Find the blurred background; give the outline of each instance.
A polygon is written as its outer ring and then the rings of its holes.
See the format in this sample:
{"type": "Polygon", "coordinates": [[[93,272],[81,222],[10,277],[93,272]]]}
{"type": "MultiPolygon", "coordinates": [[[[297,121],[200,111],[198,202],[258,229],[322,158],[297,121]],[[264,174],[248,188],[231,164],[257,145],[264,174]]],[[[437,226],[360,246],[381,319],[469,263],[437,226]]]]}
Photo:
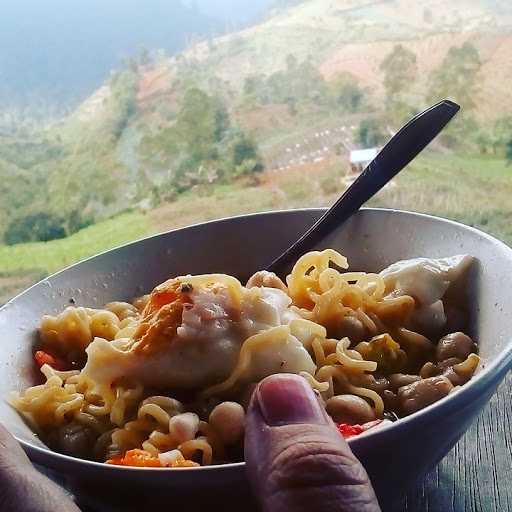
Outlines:
{"type": "Polygon", "coordinates": [[[439,99],[451,98],[463,106],[460,115],[416,161],[370,203],[374,205],[433,213],[476,226],[511,244],[512,234],[512,6],[510,0],[242,0],[3,0],[0,21],[0,304],[34,282],[66,265],[134,239],[204,220],[263,210],[330,205],[407,119],[439,99]]]}

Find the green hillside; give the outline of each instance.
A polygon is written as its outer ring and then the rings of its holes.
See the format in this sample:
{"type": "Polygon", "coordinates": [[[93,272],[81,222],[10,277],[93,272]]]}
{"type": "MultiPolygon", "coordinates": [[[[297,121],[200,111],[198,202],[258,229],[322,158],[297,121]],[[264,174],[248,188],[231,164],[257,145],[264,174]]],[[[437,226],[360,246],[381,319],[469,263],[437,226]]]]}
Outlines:
{"type": "MultiPolygon", "coordinates": [[[[345,170],[338,160],[334,159],[309,170],[306,175],[300,168],[284,173],[265,173],[257,186],[248,182],[185,193],[176,200],[160,206],[144,215],[136,212],[123,214],[84,229],[62,240],[0,247],[0,304],[27,286],[58,269],[97,253],[145,236],[202,221],[221,217],[266,210],[330,205],[344,189],[343,177],[345,170]]],[[[420,157],[395,179],[396,185],[381,192],[370,204],[374,206],[405,209],[444,216],[482,229],[512,244],[512,205],[509,199],[512,194],[512,182],[509,168],[502,159],[446,156],[430,151],[420,157]]]]}
{"type": "Polygon", "coordinates": [[[496,137],[495,123],[501,122],[512,128],[512,113],[502,106],[512,105],[512,67],[505,65],[512,49],[512,3],[463,0],[440,4],[434,0],[412,4],[403,0],[384,2],[360,0],[310,0],[283,4],[263,23],[235,33],[196,44],[175,57],[142,55],[131,59],[70,116],[41,128],[22,127],[7,136],[0,135],[0,193],[7,199],[0,204],[0,238],[9,243],[28,240],[26,233],[31,230],[41,239],[68,235],[89,224],[106,219],[128,208],[155,206],[196,185],[224,183],[261,168],[286,167],[306,158],[313,162],[323,150],[340,155],[369,141],[358,138],[357,127],[368,117],[381,126],[374,142],[381,142],[412,114],[441,96],[451,96],[463,103],[464,113],[450,143],[461,151],[474,150],[503,154],[505,141],[496,137]],[[400,47],[414,57],[414,65],[400,85],[389,85],[383,62],[400,47]],[[329,137],[299,149],[318,132],[331,132],[329,137]],[[45,217],[44,225],[34,226],[36,217],[45,217]],[[334,133],[343,127],[353,127],[348,133],[334,133]]]}
{"type": "Polygon", "coordinates": [[[147,219],[140,213],[126,213],[83,229],[72,235],[63,239],[34,243],[18,244],[11,246],[0,246],[0,268],[3,273],[26,271],[39,271],[48,274],[85,258],[144,236],[150,231],[147,219]]]}

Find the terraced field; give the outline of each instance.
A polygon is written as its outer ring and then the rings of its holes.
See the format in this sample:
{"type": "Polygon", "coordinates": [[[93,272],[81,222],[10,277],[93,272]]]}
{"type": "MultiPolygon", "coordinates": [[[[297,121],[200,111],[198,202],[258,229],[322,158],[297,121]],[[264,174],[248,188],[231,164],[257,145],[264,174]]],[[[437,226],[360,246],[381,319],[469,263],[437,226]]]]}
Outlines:
{"type": "MultiPolygon", "coordinates": [[[[85,229],[67,238],[44,243],[34,243],[0,247],[0,303],[5,302],[16,293],[46,275],[72,263],[102,251],[148,235],[211,219],[258,211],[331,205],[343,190],[346,165],[339,157],[332,156],[322,161],[305,166],[295,165],[284,171],[275,170],[264,173],[257,182],[240,182],[224,186],[196,188],[180,196],[176,201],[165,204],[144,215],[138,212],[123,214],[85,229]]],[[[512,244],[512,182],[509,168],[504,160],[487,158],[447,155],[432,151],[420,157],[396,178],[396,186],[383,191],[370,202],[374,206],[398,208],[440,215],[478,227],[512,244]]]]}

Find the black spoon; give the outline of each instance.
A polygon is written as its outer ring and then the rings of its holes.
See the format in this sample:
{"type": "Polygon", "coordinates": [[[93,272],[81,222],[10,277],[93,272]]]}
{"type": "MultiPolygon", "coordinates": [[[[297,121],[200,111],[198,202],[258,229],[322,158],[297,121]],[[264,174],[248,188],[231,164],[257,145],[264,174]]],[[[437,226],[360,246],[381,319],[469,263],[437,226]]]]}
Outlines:
{"type": "Polygon", "coordinates": [[[366,202],[384,186],[422,151],[443,129],[459,110],[460,106],[450,100],[443,100],[415,116],[393,136],[385,146],[329,210],[303,235],[291,246],[271,263],[266,269],[279,275],[283,275],[290,270],[292,264],[303,254],[320,242],[331,232],[337,228],[357,211],[366,202]]]}

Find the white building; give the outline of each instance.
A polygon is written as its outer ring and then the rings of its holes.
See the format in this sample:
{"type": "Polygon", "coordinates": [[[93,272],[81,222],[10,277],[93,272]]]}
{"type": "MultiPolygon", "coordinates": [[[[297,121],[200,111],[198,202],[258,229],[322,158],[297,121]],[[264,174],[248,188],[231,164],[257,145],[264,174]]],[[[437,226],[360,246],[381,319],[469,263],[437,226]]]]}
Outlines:
{"type": "Polygon", "coordinates": [[[350,151],[350,167],[352,173],[358,173],[362,172],[367,165],[375,158],[378,153],[378,148],[368,148],[370,149],[354,150],[350,151]]]}

